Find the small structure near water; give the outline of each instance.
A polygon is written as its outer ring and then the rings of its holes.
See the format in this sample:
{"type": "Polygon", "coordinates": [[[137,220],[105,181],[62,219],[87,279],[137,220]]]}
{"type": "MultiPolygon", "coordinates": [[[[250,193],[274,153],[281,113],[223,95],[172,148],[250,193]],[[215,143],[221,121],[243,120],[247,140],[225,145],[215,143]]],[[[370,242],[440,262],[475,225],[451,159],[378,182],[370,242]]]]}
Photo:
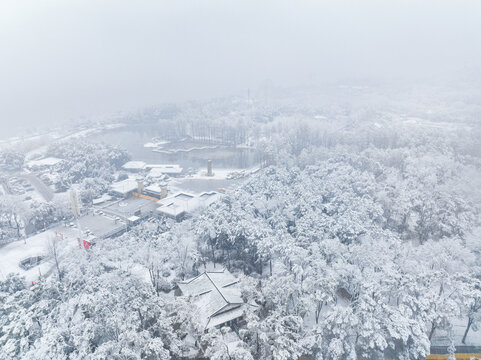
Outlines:
{"type": "Polygon", "coordinates": [[[206,175],[210,177],[212,177],[214,174],[212,170],[212,161],[210,160],[208,160],[207,165],[207,173],[206,175]]]}

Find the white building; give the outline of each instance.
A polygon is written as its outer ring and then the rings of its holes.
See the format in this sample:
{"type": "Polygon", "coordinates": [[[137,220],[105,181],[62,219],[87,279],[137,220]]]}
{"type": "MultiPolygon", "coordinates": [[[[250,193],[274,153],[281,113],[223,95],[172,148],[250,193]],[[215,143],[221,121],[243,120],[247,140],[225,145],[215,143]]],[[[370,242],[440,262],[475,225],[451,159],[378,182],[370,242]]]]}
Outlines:
{"type": "Polygon", "coordinates": [[[144,167],[147,169],[151,169],[148,175],[150,177],[160,177],[163,175],[176,176],[181,174],[183,170],[183,168],[178,165],[174,164],[148,164],[144,167]]]}
{"type": "Polygon", "coordinates": [[[206,192],[202,193],[198,196],[200,204],[199,205],[204,207],[208,206],[214,202],[218,199],[220,195],[218,192],[212,191],[210,192],[206,192]]]}
{"type": "Polygon", "coordinates": [[[172,196],[159,201],[160,207],[156,209],[157,215],[163,215],[176,220],[181,220],[189,212],[194,208],[196,201],[195,196],[187,193],[180,192],[172,196]]]}
{"type": "Polygon", "coordinates": [[[188,214],[200,208],[208,206],[219,198],[220,194],[216,192],[206,192],[199,195],[196,195],[181,192],[161,200],[158,203],[160,207],[156,209],[157,214],[169,217],[179,221],[183,219],[188,214]]]}
{"type": "Polygon", "coordinates": [[[134,179],[129,179],[131,178],[118,182],[114,183],[111,185],[110,192],[112,195],[123,197],[125,198],[131,195],[138,190],[138,182],[134,179]]]}
{"type": "Polygon", "coordinates": [[[111,196],[107,194],[104,194],[100,197],[92,200],[92,204],[95,205],[99,205],[106,202],[111,200],[112,198],[111,196]]]}
{"type": "Polygon", "coordinates": [[[228,270],[224,269],[219,271],[211,271],[205,272],[191,279],[184,281],[178,282],[179,295],[193,297],[197,310],[195,314],[205,330],[215,327],[220,327],[226,325],[231,325],[243,317],[245,304],[241,297],[241,293],[238,284],[238,280],[228,270]]]}
{"type": "Polygon", "coordinates": [[[142,161],[130,161],[121,166],[123,169],[128,171],[135,172],[139,172],[145,169],[146,165],[146,163],[142,161]]]}
{"type": "Polygon", "coordinates": [[[165,186],[163,187],[157,184],[153,184],[146,187],[145,187],[143,192],[147,195],[158,199],[162,199],[166,197],[167,195],[167,189],[165,186]]]}
{"type": "Polygon", "coordinates": [[[129,226],[133,226],[138,224],[139,222],[140,224],[141,218],[139,216],[133,215],[131,216],[127,219],[127,221],[129,226]]]}
{"type": "Polygon", "coordinates": [[[32,160],[28,162],[27,161],[26,167],[32,170],[39,170],[52,167],[53,166],[59,163],[64,160],[58,158],[52,157],[48,157],[38,160],[32,160]]]}

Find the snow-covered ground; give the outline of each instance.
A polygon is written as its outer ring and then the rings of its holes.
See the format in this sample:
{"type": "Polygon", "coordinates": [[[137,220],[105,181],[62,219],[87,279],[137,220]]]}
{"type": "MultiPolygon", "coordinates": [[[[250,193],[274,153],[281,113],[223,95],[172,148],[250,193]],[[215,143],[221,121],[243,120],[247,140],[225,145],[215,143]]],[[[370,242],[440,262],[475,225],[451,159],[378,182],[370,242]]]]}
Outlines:
{"type": "MultiPolygon", "coordinates": [[[[48,137],[52,141],[67,141],[72,139],[85,137],[100,132],[104,130],[109,130],[119,128],[126,126],[125,124],[121,123],[114,123],[110,124],[101,125],[94,127],[90,127],[86,129],[77,129],[73,131],[68,132],[57,130],[51,131],[43,135],[42,136],[48,137]]],[[[26,161],[33,160],[42,156],[45,155],[48,148],[48,144],[45,145],[45,140],[43,145],[39,146],[33,149],[26,153],[25,158],[26,161]]],[[[41,135],[30,137],[22,139],[10,139],[4,142],[6,146],[11,146],[16,144],[20,142],[26,143],[30,141],[41,140],[41,135]]]]}
{"type": "Polygon", "coordinates": [[[223,169],[213,168],[213,176],[206,176],[206,170],[201,170],[194,174],[181,178],[169,178],[168,185],[169,194],[186,191],[185,192],[199,193],[213,191],[220,191],[222,192],[239,184],[245,178],[258,171],[258,166],[250,169],[222,168],[223,169]]]}
{"type": "Polygon", "coordinates": [[[207,172],[205,169],[201,169],[203,170],[200,170],[196,173],[190,176],[188,176],[188,178],[195,179],[202,179],[206,180],[213,179],[223,180],[227,179],[227,176],[233,172],[240,171],[242,170],[240,169],[213,169],[213,175],[211,176],[207,176],[207,172]]]}
{"type": "Polygon", "coordinates": [[[78,246],[77,233],[77,229],[61,226],[55,228],[35,235],[24,240],[15,241],[0,248],[0,280],[4,280],[9,273],[17,273],[25,277],[27,282],[35,281],[41,276],[47,276],[53,268],[53,263],[46,258],[38,265],[31,268],[32,269],[25,270],[20,267],[20,262],[28,258],[39,256],[47,256],[48,252],[49,240],[58,239],[59,246],[61,250],[60,254],[67,250],[78,246]]]}
{"type": "Polygon", "coordinates": [[[25,243],[21,240],[10,243],[0,249],[0,280],[5,279],[9,273],[18,273],[25,277],[28,282],[36,280],[41,274],[47,274],[53,265],[45,260],[39,265],[27,270],[22,269],[19,265],[21,261],[27,258],[37,256],[45,256],[47,253],[48,240],[55,236],[55,232],[50,230],[26,239],[25,243]]]}
{"type": "Polygon", "coordinates": [[[144,144],[144,147],[147,148],[161,148],[163,144],[164,145],[169,143],[169,141],[158,141],[154,142],[149,142],[144,144]]]}
{"type": "Polygon", "coordinates": [[[169,195],[179,192],[186,192],[198,194],[198,193],[214,191],[223,191],[239,182],[235,180],[215,179],[202,179],[180,178],[176,178],[169,181],[168,186],[169,195]]]}
{"type": "Polygon", "coordinates": [[[187,148],[176,149],[168,150],[163,150],[162,147],[158,148],[154,148],[152,151],[160,153],[169,154],[182,153],[186,153],[201,150],[215,149],[219,148],[219,145],[207,145],[203,146],[194,146],[187,148]]]}
{"type": "MultiPolygon", "coordinates": [[[[462,339],[467,326],[468,320],[467,316],[464,318],[453,319],[453,339],[456,346],[462,346],[462,339]]],[[[433,337],[432,342],[432,346],[448,346],[451,344],[451,340],[447,331],[441,330],[436,330],[433,337]]],[[[479,346],[481,343],[481,331],[477,330],[476,332],[475,328],[471,327],[466,338],[465,345],[479,346]]]]}
{"type": "Polygon", "coordinates": [[[213,176],[207,176],[207,171],[204,169],[200,170],[196,173],[187,177],[187,178],[192,179],[200,179],[207,180],[211,179],[222,180],[230,179],[232,175],[233,176],[238,175],[240,176],[238,177],[247,176],[258,171],[260,167],[254,167],[249,169],[231,168],[225,168],[213,169],[213,176]]]}
{"type": "Polygon", "coordinates": [[[461,130],[465,130],[470,131],[472,128],[468,125],[463,123],[449,122],[437,121],[433,121],[416,117],[401,117],[400,119],[404,126],[424,128],[429,128],[450,131],[461,130]]]}
{"type": "Polygon", "coordinates": [[[38,135],[34,135],[25,137],[11,137],[6,139],[0,140],[0,148],[4,147],[7,148],[11,146],[19,145],[20,144],[31,141],[35,141],[39,140],[42,136],[43,135],[38,135]]]}

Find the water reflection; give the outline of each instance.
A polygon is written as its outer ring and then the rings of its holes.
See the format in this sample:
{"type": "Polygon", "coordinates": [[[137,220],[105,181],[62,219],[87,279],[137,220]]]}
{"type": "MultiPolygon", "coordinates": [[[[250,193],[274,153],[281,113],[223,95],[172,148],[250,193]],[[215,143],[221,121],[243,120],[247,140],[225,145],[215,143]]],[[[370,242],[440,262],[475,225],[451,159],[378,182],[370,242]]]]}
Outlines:
{"type": "MultiPolygon", "coordinates": [[[[163,139],[163,131],[157,126],[143,126],[131,126],[115,129],[107,130],[93,136],[89,140],[93,141],[104,142],[112,145],[116,145],[125,149],[131,154],[133,160],[138,160],[150,163],[175,163],[181,165],[184,169],[193,168],[197,169],[205,167],[208,159],[213,161],[214,168],[238,168],[243,169],[252,167],[259,163],[260,157],[257,151],[252,149],[220,146],[214,149],[198,149],[188,152],[165,153],[152,151],[152,148],[143,147],[145,143],[151,142],[154,137],[163,139]]],[[[174,144],[165,144],[164,149],[170,150],[174,144]]],[[[203,144],[212,146],[216,144],[201,143],[199,147],[203,144]]]]}

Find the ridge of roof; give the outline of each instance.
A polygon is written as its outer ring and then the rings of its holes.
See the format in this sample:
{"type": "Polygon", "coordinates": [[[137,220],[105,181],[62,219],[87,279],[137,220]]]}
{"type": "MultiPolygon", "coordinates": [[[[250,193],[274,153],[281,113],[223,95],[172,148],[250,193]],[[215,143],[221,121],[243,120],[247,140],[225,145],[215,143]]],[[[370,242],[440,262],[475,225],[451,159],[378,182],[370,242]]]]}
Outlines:
{"type": "MultiPolygon", "coordinates": [[[[188,284],[190,283],[201,276],[208,273],[224,273],[226,269],[224,268],[220,271],[205,271],[194,277],[188,280],[189,281],[184,280],[179,282],[179,284],[188,284]]],[[[235,283],[235,282],[234,282],[227,285],[225,286],[229,286],[235,283]]],[[[211,282],[213,282],[213,280],[209,277],[208,277],[211,282]]],[[[235,281],[237,282],[239,281],[235,281]]]]}
{"type": "Polygon", "coordinates": [[[205,274],[207,277],[211,282],[215,288],[220,294],[224,300],[227,304],[230,304],[230,302],[226,299],[224,295],[219,289],[215,283],[210,277],[206,271],[205,274]]]}

